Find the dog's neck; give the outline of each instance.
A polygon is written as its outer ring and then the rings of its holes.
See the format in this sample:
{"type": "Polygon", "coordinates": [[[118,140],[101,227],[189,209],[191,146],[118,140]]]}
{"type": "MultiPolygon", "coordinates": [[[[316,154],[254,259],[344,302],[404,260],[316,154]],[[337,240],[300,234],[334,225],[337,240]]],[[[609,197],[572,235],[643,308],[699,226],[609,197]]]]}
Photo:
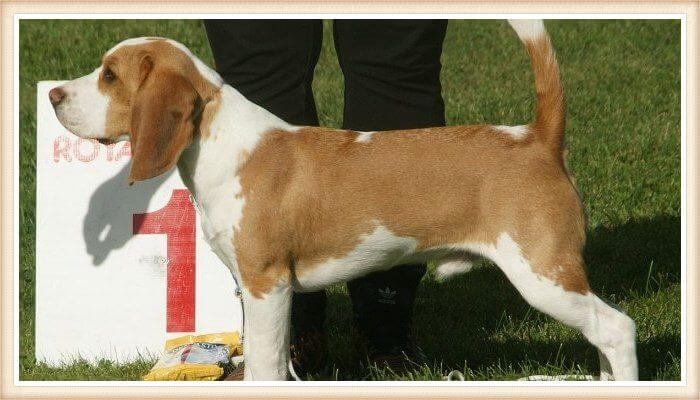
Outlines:
{"type": "Polygon", "coordinates": [[[207,102],[203,111],[199,132],[191,144],[182,154],[177,164],[182,179],[201,207],[206,208],[208,198],[215,198],[218,188],[234,185],[237,171],[245,162],[262,136],[269,131],[277,129],[295,131],[297,128],[287,123],[270,112],[250,101],[230,85],[224,84],[214,96],[207,102]]]}

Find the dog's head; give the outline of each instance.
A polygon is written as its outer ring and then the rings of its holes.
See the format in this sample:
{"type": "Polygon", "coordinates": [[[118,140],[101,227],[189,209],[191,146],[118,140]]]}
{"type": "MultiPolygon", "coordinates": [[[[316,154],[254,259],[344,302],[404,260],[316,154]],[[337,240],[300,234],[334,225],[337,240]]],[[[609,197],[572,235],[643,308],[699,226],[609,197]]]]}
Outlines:
{"type": "Polygon", "coordinates": [[[129,178],[130,183],[160,175],[171,168],[192,139],[204,104],[220,89],[222,82],[221,77],[195,57],[184,45],[168,39],[158,38],[140,38],[125,40],[110,50],[103,56],[101,65],[90,74],[50,90],[49,97],[60,123],[74,134],[83,138],[96,139],[104,143],[126,140],[132,140],[132,163],[129,178]]]}

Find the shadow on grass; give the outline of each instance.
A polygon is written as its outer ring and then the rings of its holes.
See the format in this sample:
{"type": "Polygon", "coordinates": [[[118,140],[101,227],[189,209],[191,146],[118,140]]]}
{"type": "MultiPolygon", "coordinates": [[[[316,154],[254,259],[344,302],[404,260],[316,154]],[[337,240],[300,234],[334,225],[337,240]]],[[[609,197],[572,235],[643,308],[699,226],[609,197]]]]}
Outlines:
{"type": "Polygon", "coordinates": [[[679,216],[661,215],[648,220],[632,221],[620,226],[609,228],[600,227],[589,234],[585,255],[589,279],[594,290],[605,295],[621,295],[630,290],[641,292],[656,291],[674,283],[679,283],[681,275],[681,222],[679,216]]]}
{"type": "MultiPolygon", "coordinates": [[[[492,266],[485,266],[445,283],[439,283],[427,277],[423,281],[416,300],[414,323],[415,337],[430,360],[442,364],[447,368],[462,368],[466,361],[467,367],[476,371],[485,370],[495,365],[510,366],[527,365],[560,365],[565,369],[577,365],[593,374],[598,374],[598,358],[596,350],[579,334],[571,335],[571,330],[532,310],[498,269],[492,266]]],[[[651,219],[634,221],[612,228],[601,227],[589,233],[585,257],[592,288],[604,298],[617,302],[650,296],[680,282],[680,217],[663,215],[651,219]]],[[[669,336],[666,332],[639,335],[638,349],[641,380],[678,380],[680,371],[680,331],[669,336]]],[[[329,299],[328,327],[333,357],[338,365],[352,365],[352,347],[350,339],[351,321],[350,303],[347,297],[336,292],[329,299]]],[[[351,375],[360,371],[346,371],[351,375]]]]}

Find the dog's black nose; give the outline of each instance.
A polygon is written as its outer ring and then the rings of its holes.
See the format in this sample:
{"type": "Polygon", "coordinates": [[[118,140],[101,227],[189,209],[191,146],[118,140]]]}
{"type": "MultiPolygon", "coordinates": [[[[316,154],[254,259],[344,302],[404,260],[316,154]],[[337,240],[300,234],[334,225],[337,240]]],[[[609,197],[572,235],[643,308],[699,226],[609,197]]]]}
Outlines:
{"type": "Polygon", "coordinates": [[[66,94],[64,90],[60,87],[56,87],[56,88],[51,89],[49,93],[49,97],[51,104],[55,107],[64,99],[66,94]]]}

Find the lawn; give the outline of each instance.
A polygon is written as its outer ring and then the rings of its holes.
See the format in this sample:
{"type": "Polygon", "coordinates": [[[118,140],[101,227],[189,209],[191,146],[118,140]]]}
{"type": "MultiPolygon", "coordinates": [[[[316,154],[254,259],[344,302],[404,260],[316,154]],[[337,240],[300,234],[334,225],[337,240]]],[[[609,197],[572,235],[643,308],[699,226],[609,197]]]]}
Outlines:
{"type": "MultiPolygon", "coordinates": [[[[568,104],[567,136],[570,166],[589,215],[588,240],[585,257],[592,287],[601,297],[622,306],[637,323],[640,378],[646,380],[679,380],[681,372],[681,157],[680,103],[681,83],[680,21],[595,21],[552,21],[546,24],[558,53],[568,104]]],[[[358,369],[352,357],[350,304],[344,287],[331,287],[327,324],[331,351],[337,370],[333,379],[399,379],[422,380],[438,379],[447,371],[458,368],[468,380],[510,380],[533,374],[598,373],[597,351],[579,334],[529,307],[496,267],[485,263],[474,271],[441,285],[435,281],[432,272],[426,275],[418,293],[414,325],[415,337],[432,362],[412,374],[398,377],[387,371],[358,369]]],[[[182,42],[211,66],[212,59],[202,24],[197,20],[24,20],[20,22],[20,376],[20,380],[137,380],[151,367],[151,359],[123,365],[105,361],[95,366],[82,362],[53,368],[34,360],[34,292],[36,132],[36,82],[43,80],[73,79],[95,69],[103,52],[125,38],[140,36],[166,36],[182,42]]],[[[444,46],[442,78],[448,125],[484,123],[515,125],[531,121],[534,96],[532,72],[520,42],[504,21],[451,21],[444,46]]],[[[341,126],[343,83],[327,21],[323,48],[315,74],[314,88],[321,125],[336,127],[341,126]]]]}

